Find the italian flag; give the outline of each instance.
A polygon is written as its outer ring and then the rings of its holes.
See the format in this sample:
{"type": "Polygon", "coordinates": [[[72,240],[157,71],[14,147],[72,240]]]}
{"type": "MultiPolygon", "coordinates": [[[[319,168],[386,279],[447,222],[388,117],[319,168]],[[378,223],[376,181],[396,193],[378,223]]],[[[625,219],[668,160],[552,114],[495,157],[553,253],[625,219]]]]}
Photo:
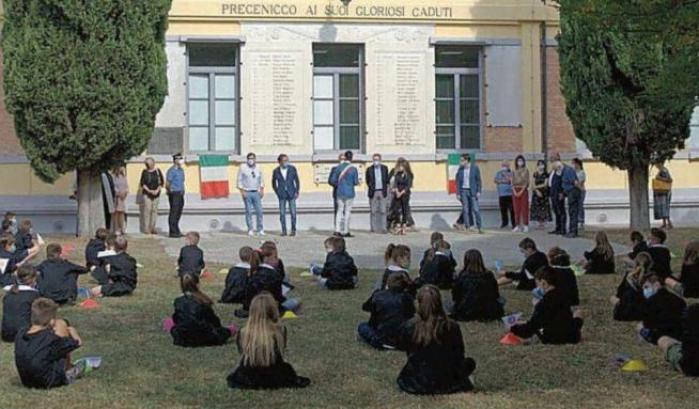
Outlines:
{"type": "Polygon", "coordinates": [[[448,155],[447,169],[448,177],[448,184],[447,186],[449,194],[456,194],[457,191],[456,186],[456,175],[460,166],[460,162],[461,154],[457,153],[453,153],[448,155]]]}
{"type": "Polygon", "coordinates": [[[201,197],[203,199],[225,198],[229,197],[229,184],[228,169],[229,159],[227,155],[202,155],[198,158],[200,163],[201,197]]]}

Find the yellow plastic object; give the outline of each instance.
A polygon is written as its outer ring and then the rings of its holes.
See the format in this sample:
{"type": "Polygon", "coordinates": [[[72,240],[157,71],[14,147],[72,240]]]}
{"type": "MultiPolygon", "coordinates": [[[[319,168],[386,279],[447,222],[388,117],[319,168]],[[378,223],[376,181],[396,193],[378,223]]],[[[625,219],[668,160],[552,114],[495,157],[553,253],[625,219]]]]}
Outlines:
{"type": "Polygon", "coordinates": [[[295,319],[299,317],[292,311],[287,311],[282,315],[282,319],[295,319]]]}
{"type": "Polygon", "coordinates": [[[300,277],[311,277],[314,275],[309,271],[304,271],[300,273],[300,277]]]}
{"type": "Polygon", "coordinates": [[[645,363],[641,360],[630,360],[625,364],[622,366],[621,370],[627,372],[641,372],[646,371],[649,369],[645,363]]]}

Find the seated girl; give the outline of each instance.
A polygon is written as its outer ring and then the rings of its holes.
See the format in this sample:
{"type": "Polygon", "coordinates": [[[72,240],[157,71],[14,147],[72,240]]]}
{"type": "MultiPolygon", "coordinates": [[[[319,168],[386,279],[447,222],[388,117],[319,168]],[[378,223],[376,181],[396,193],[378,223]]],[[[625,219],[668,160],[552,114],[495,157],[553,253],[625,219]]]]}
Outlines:
{"type": "Polygon", "coordinates": [[[610,300],[614,308],[613,315],[613,319],[619,321],[640,321],[642,317],[643,306],[645,301],[643,294],[642,284],[646,277],[652,274],[652,269],[653,263],[650,255],[646,252],[640,252],[634,259],[634,264],[629,270],[617,288],[616,295],[611,297],[610,300]]]}
{"type": "Polygon", "coordinates": [[[327,255],[323,266],[312,265],[310,270],[318,280],[319,284],[324,288],[331,290],[337,290],[354,289],[358,281],[357,275],[358,271],[353,259],[347,252],[344,238],[333,236],[326,239],[324,244],[327,255]]]}
{"type": "Polygon", "coordinates": [[[183,294],[174,301],[174,313],[172,317],[174,324],[170,331],[174,345],[185,347],[196,347],[217,346],[225,344],[231,338],[233,330],[222,326],[220,320],[213,310],[213,301],[199,289],[199,277],[196,273],[187,273],[180,277],[180,286],[183,294]]]}
{"type": "Polygon", "coordinates": [[[464,254],[464,267],[457,277],[452,289],[453,309],[451,318],[461,321],[491,321],[500,319],[504,314],[504,300],[499,293],[499,287],[493,273],[485,268],[481,253],[477,250],[471,249],[464,254]]]}
{"type": "Polygon", "coordinates": [[[413,317],[415,312],[414,297],[407,291],[410,283],[404,274],[399,272],[390,274],[387,283],[387,289],[376,290],[368,300],[363,304],[362,309],[371,314],[368,322],[361,323],[358,328],[359,337],[368,344],[377,349],[395,349],[397,346],[400,330],[404,323],[413,317]]]}
{"type": "Polygon", "coordinates": [[[688,308],[682,322],[683,332],[681,338],[677,339],[667,336],[661,337],[658,341],[658,345],[664,353],[666,361],[670,363],[675,370],[691,377],[699,377],[699,304],[694,304],[688,308]]]}
{"type": "Polygon", "coordinates": [[[256,270],[260,263],[259,253],[255,251],[249,246],[245,246],[239,249],[240,262],[231,268],[226,276],[225,285],[222,295],[219,301],[220,303],[241,304],[245,302],[245,292],[253,264],[256,270]]]}
{"type": "Polygon", "coordinates": [[[408,359],[397,380],[400,389],[408,393],[429,395],[457,393],[471,391],[474,387],[470,377],[476,367],[475,360],[464,356],[465,349],[462,334],[458,324],[448,318],[442,304],[439,288],[428,284],[419,290],[417,298],[418,304],[416,316],[405,325],[400,338],[400,347],[407,352],[408,359]]]}
{"type": "Polygon", "coordinates": [[[615,274],[615,268],[614,251],[609,241],[607,235],[604,231],[599,231],[595,237],[596,247],[591,251],[586,251],[584,254],[584,260],[582,260],[581,264],[584,269],[586,274],[615,274]]]}
{"type": "Polygon", "coordinates": [[[416,280],[416,286],[419,287],[426,284],[436,285],[441,289],[449,289],[453,286],[455,270],[457,264],[452,255],[450,244],[442,239],[433,244],[433,251],[428,251],[420,266],[419,276],[416,280]]]}
{"type": "Polygon", "coordinates": [[[638,231],[632,231],[629,238],[631,243],[632,249],[627,255],[628,260],[633,261],[636,256],[642,252],[646,252],[648,248],[647,243],[642,233],[638,231]]]}
{"type": "Polygon", "coordinates": [[[519,246],[519,250],[525,258],[525,260],[519,272],[508,272],[498,271],[498,285],[504,285],[516,282],[516,289],[521,290],[530,291],[536,288],[535,275],[537,271],[543,267],[548,265],[548,260],[546,254],[538,250],[535,243],[532,239],[527,237],[520,241],[519,246]]]}
{"type": "Polygon", "coordinates": [[[386,268],[380,282],[375,287],[375,289],[386,289],[388,276],[394,273],[399,273],[405,276],[406,280],[409,284],[408,290],[414,297],[415,293],[415,285],[410,277],[408,269],[409,269],[411,260],[411,251],[409,247],[401,244],[397,245],[392,243],[388,245],[384,254],[384,259],[387,267],[386,268]]]}
{"type": "Polygon", "coordinates": [[[699,241],[693,241],[688,243],[685,249],[684,257],[679,277],[669,277],[665,279],[665,285],[686,298],[699,298],[699,241]]]}
{"type": "Polygon", "coordinates": [[[106,274],[106,282],[102,281],[99,285],[91,290],[92,295],[96,297],[118,297],[132,294],[137,285],[137,264],[135,259],[126,253],[128,246],[128,240],[123,236],[117,236],[114,241],[114,249],[115,255],[106,256],[103,261],[106,274]]]}
{"type": "Polygon", "coordinates": [[[645,301],[642,311],[642,323],[638,325],[641,337],[651,344],[657,344],[658,339],[663,336],[668,336],[678,340],[682,335],[682,316],[686,309],[687,305],[683,299],[670,292],[664,288],[658,276],[651,275],[646,277],[643,283],[643,294],[645,301]]]}
{"type": "Polygon", "coordinates": [[[559,247],[554,247],[549,250],[548,257],[549,263],[554,272],[559,276],[559,288],[566,294],[566,298],[570,301],[571,306],[576,307],[580,305],[579,295],[579,291],[576,277],[574,272],[571,267],[570,257],[568,253],[559,247]]]}
{"type": "Polygon", "coordinates": [[[527,339],[536,335],[543,344],[576,344],[580,341],[583,322],[580,310],[573,313],[571,308],[570,301],[565,293],[557,287],[560,283],[559,276],[548,266],[538,271],[536,275],[537,284],[543,293],[543,299],[536,304],[531,318],[527,322],[514,325],[509,329],[513,334],[521,338],[527,339]]]}
{"type": "Polygon", "coordinates": [[[261,264],[255,268],[251,265],[250,276],[247,282],[242,310],[236,311],[236,315],[241,318],[245,318],[253,299],[262,292],[268,292],[277,302],[281,312],[288,311],[296,311],[300,306],[300,300],[293,298],[288,298],[284,295],[283,286],[283,277],[277,269],[269,264],[271,257],[277,257],[269,255],[263,259],[261,264]]]}
{"type": "Polygon", "coordinates": [[[5,295],[3,301],[3,313],[1,331],[2,340],[6,342],[14,342],[16,336],[20,329],[27,327],[31,325],[31,308],[33,301],[40,297],[39,293],[36,289],[37,273],[35,268],[30,265],[24,265],[17,270],[17,280],[13,285],[4,287],[5,295]]]}
{"type": "Polygon", "coordinates": [[[300,388],[308,386],[311,381],[307,378],[298,376],[292,366],[284,361],[287,342],[287,333],[285,328],[280,322],[279,307],[273,296],[266,292],[262,292],[253,299],[250,305],[250,316],[248,321],[237,337],[237,346],[241,356],[238,366],[226,377],[229,387],[239,389],[261,389],[300,388]]]}
{"type": "MultiPolygon", "coordinates": [[[[444,240],[444,235],[440,232],[434,232],[430,235],[430,247],[424,252],[423,257],[420,262],[420,268],[421,270],[425,262],[429,259],[431,254],[433,254],[437,251],[436,246],[437,243],[444,240]]],[[[455,267],[457,265],[456,261],[449,250],[449,255],[455,267]]]]}

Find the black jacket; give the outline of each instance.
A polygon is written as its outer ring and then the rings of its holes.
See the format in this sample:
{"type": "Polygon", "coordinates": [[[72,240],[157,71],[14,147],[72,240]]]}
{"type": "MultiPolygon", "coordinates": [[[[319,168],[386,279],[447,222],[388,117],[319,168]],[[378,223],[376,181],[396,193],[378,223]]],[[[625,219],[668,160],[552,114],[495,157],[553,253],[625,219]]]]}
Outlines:
{"type": "Polygon", "coordinates": [[[14,273],[17,269],[16,264],[22,260],[16,260],[17,252],[13,253],[7,251],[3,248],[0,248],[0,259],[7,260],[7,264],[5,268],[4,273],[0,270],[0,286],[5,286],[14,284],[16,280],[14,273]]]}
{"type": "Polygon", "coordinates": [[[681,272],[681,280],[684,290],[684,297],[691,298],[699,298],[699,262],[696,261],[692,264],[683,264],[681,272]]]}
{"type": "Polygon", "coordinates": [[[416,344],[414,340],[415,327],[412,322],[408,323],[401,332],[400,339],[400,347],[407,352],[407,362],[401,371],[397,380],[400,389],[408,393],[426,395],[458,393],[473,390],[473,385],[468,377],[475,371],[476,363],[472,358],[466,358],[462,334],[458,324],[453,321],[449,321],[440,337],[440,342],[434,341],[425,346],[416,344]]]}
{"type": "Polygon", "coordinates": [[[62,304],[75,301],[77,297],[77,284],[79,275],[87,273],[87,269],[63,259],[47,259],[40,264],[37,268],[39,273],[37,286],[42,297],[50,298],[58,304],[62,304]]]}
{"type": "Polygon", "coordinates": [[[370,313],[369,325],[376,330],[377,335],[383,344],[397,347],[401,328],[415,314],[414,297],[405,291],[377,290],[372,295],[362,306],[363,310],[370,313]]]}
{"type": "Polygon", "coordinates": [[[682,316],[687,306],[686,302],[681,298],[671,293],[664,288],[660,288],[657,293],[645,301],[643,308],[643,327],[650,331],[649,341],[656,343],[659,338],[663,336],[669,336],[676,339],[681,339],[682,333],[682,316]]]}
{"type": "Polygon", "coordinates": [[[615,274],[615,264],[614,257],[607,258],[601,253],[599,249],[596,248],[591,251],[584,252],[584,257],[588,262],[586,269],[586,274],[615,274]]]}
{"type": "Polygon", "coordinates": [[[522,338],[531,338],[534,334],[538,336],[542,343],[547,344],[575,344],[580,342],[582,322],[581,318],[574,318],[572,312],[570,303],[564,292],[556,288],[547,291],[543,299],[536,304],[533,314],[529,321],[524,324],[519,324],[511,327],[511,332],[522,338]]]}
{"type": "Polygon", "coordinates": [[[326,287],[331,290],[353,289],[355,287],[354,280],[358,271],[353,259],[346,251],[341,252],[332,252],[327,255],[320,277],[327,278],[326,287]]]}
{"type": "Polygon", "coordinates": [[[85,255],[86,265],[88,269],[93,266],[100,266],[101,262],[98,257],[98,253],[106,250],[106,245],[104,241],[94,238],[87,243],[85,250],[85,255]]]}
{"type": "Polygon", "coordinates": [[[648,250],[648,246],[646,242],[645,241],[641,241],[641,242],[635,245],[630,253],[628,253],[628,257],[633,260],[634,260],[637,255],[642,252],[647,252],[648,250]]]}
{"type": "Polygon", "coordinates": [[[560,278],[558,285],[558,288],[563,292],[570,302],[571,306],[576,306],[580,305],[579,291],[576,277],[574,272],[570,266],[552,266],[552,268],[560,278]]]}
{"type": "MultiPolygon", "coordinates": [[[[367,167],[365,177],[368,189],[368,196],[370,199],[374,197],[375,192],[377,189],[375,177],[374,172],[376,168],[372,165],[367,167]]],[[[387,166],[383,165],[380,165],[382,178],[382,184],[378,187],[382,190],[382,194],[385,198],[388,194],[389,172],[387,166]]]]}
{"type": "Polygon", "coordinates": [[[407,290],[414,298],[417,292],[417,288],[415,282],[411,279],[408,271],[406,270],[394,267],[390,267],[386,268],[382,277],[381,283],[379,288],[374,288],[377,290],[386,289],[388,277],[394,273],[403,273],[409,283],[407,290]]]}
{"type": "Polygon", "coordinates": [[[119,296],[129,294],[133,292],[137,285],[137,274],[136,259],[125,253],[119,253],[115,255],[104,257],[103,263],[110,266],[110,270],[108,273],[109,284],[102,286],[102,293],[106,296],[119,296]]]}
{"type": "Polygon", "coordinates": [[[203,251],[198,246],[192,245],[188,245],[181,248],[177,263],[178,261],[178,274],[182,276],[187,273],[200,275],[205,266],[203,251]]]}
{"type": "Polygon", "coordinates": [[[654,245],[656,246],[651,246],[646,250],[650,254],[653,261],[653,269],[656,275],[660,278],[662,283],[668,277],[672,276],[671,261],[671,254],[670,250],[666,247],[662,245],[654,245]]]}
{"type": "Polygon", "coordinates": [[[216,346],[225,344],[231,336],[230,330],[222,326],[220,320],[215,313],[212,307],[198,302],[189,294],[185,294],[174,300],[174,313],[172,317],[175,325],[170,331],[175,345],[186,347],[195,347],[216,346]]]}
{"type": "Polygon", "coordinates": [[[613,316],[614,320],[621,321],[641,321],[643,316],[643,308],[645,301],[642,290],[639,283],[632,281],[628,272],[617,288],[616,297],[621,301],[614,307],[613,316]]]}
{"type": "Polygon", "coordinates": [[[680,361],[680,366],[684,374],[688,376],[699,377],[699,303],[689,307],[683,316],[682,325],[683,323],[682,346],[682,358],[680,361]]]}
{"type": "Polygon", "coordinates": [[[67,385],[67,381],[65,372],[67,355],[79,347],[78,342],[70,337],[62,338],[57,336],[52,329],[45,329],[33,334],[27,334],[29,327],[25,327],[19,332],[15,341],[15,362],[22,384],[27,387],[45,389],[67,385]]]}
{"type": "Polygon", "coordinates": [[[33,241],[32,236],[30,232],[26,232],[18,231],[15,236],[15,240],[16,252],[19,252],[30,249],[33,245],[33,241]]]}
{"type": "Polygon", "coordinates": [[[424,259],[421,265],[419,276],[415,285],[419,287],[426,284],[430,284],[435,285],[442,289],[447,289],[451,288],[454,281],[456,262],[450,254],[439,253],[435,253],[433,257],[429,260],[424,259]]]}
{"type": "Polygon", "coordinates": [[[548,260],[546,254],[537,250],[536,252],[526,258],[519,272],[507,272],[505,277],[518,282],[516,289],[523,290],[531,291],[536,287],[535,274],[541,267],[548,265],[548,260]]]}
{"type": "Polygon", "coordinates": [[[19,286],[19,291],[16,293],[11,292],[9,287],[5,287],[5,295],[3,301],[2,334],[2,340],[6,342],[14,342],[17,334],[21,329],[31,326],[31,306],[34,300],[40,297],[39,292],[35,289],[25,286],[19,286]]]}
{"type": "Polygon", "coordinates": [[[283,277],[281,277],[279,271],[270,266],[263,264],[257,270],[248,280],[245,295],[245,301],[243,305],[244,310],[249,310],[250,305],[254,297],[264,291],[266,291],[270,293],[280,305],[286,300],[282,292],[283,277]]]}
{"type": "Polygon", "coordinates": [[[504,314],[503,306],[500,301],[499,286],[492,272],[488,271],[478,274],[471,274],[463,270],[456,278],[452,291],[452,296],[454,304],[452,318],[462,321],[491,321],[500,319],[504,314]]]}
{"type": "Polygon", "coordinates": [[[225,287],[219,302],[224,303],[239,303],[241,304],[245,302],[245,294],[250,268],[249,264],[243,264],[241,263],[231,268],[229,271],[225,281],[225,287]]]}

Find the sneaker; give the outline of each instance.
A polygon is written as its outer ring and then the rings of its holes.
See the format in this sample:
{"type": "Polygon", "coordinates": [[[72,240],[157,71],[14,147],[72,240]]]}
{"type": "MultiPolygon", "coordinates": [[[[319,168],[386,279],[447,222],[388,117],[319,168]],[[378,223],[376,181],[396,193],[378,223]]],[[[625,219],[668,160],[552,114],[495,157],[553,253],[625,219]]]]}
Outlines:
{"type": "Polygon", "coordinates": [[[529,232],[529,228],[526,224],[522,229],[522,232],[525,233],[529,232]]]}
{"type": "Polygon", "coordinates": [[[516,232],[515,233],[520,231],[520,230],[519,226],[515,226],[517,227],[513,228],[512,232],[516,232]]]}
{"type": "Polygon", "coordinates": [[[248,232],[248,236],[253,237],[255,236],[255,234],[253,230],[249,230],[248,232]]]}
{"type": "Polygon", "coordinates": [[[264,236],[266,235],[264,230],[260,230],[257,234],[260,236],[264,236]]]}
{"type": "Polygon", "coordinates": [[[290,234],[291,237],[293,237],[297,235],[296,231],[294,230],[292,230],[290,234]]]}
{"type": "Polygon", "coordinates": [[[348,238],[352,238],[355,236],[353,235],[352,234],[348,232],[348,233],[342,235],[342,237],[348,238]]]}

